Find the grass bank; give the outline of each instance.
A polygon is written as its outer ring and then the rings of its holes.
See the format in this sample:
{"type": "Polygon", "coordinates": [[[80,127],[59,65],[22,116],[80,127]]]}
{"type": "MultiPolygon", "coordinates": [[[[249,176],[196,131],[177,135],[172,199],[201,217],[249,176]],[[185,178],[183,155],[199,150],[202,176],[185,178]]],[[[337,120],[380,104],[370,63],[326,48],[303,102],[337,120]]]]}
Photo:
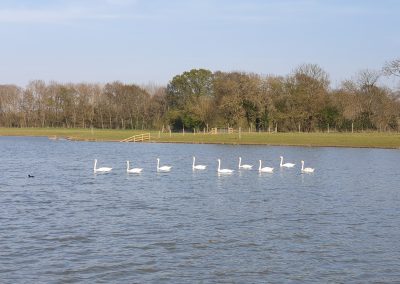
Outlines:
{"type": "Polygon", "coordinates": [[[0,128],[0,136],[46,136],[52,138],[65,138],[74,140],[91,141],[119,141],[130,136],[147,132],[151,132],[151,142],[178,143],[203,143],[226,144],[268,145],[307,146],[351,147],[388,148],[393,148],[400,149],[400,133],[381,133],[377,132],[367,133],[249,133],[245,132],[241,133],[241,138],[238,133],[230,134],[220,134],[214,135],[210,134],[176,133],[160,133],[156,131],[109,130],[97,129],[74,129],[52,128],[0,128]]]}

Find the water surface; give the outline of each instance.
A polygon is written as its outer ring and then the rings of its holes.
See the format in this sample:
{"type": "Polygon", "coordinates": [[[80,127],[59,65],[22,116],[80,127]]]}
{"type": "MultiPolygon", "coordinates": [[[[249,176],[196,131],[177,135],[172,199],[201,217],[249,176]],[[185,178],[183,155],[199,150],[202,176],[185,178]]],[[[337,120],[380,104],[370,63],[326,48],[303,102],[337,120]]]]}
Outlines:
{"type": "Polygon", "coordinates": [[[0,279],[2,283],[52,282],[199,283],[334,282],[397,282],[400,278],[399,258],[400,252],[400,197],[399,193],[400,171],[400,150],[207,145],[74,142],[34,138],[0,137],[0,279]],[[239,156],[248,164],[256,164],[261,158],[266,166],[275,166],[275,174],[260,174],[256,171],[236,170],[239,156]],[[216,172],[217,158],[222,158],[222,167],[236,169],[232,176],[219,176],[216,172]],[[114,167],[109,174],[93,174],[93,161],[97,157],[100,166],[114,167]],[[171,173],[156,173],[156,157],[161,158],[161,164],[173,165],[171,173]],[[298,165],[293,169],[279,170],[279,155],[298,165]],[[128,158],[132,165],[142,167],[142,175],[126,174],[125,168],[128,158]],[[197,156],[197,163],[209,165],[206,171],[191,172],[192,155],[197,156]],[[315,167],[315,174],[301,174],[299,168],[301,159],[306,160],[306,166],[315,167]],[[28,179],[28,173],[36,177],[28,179]]]}

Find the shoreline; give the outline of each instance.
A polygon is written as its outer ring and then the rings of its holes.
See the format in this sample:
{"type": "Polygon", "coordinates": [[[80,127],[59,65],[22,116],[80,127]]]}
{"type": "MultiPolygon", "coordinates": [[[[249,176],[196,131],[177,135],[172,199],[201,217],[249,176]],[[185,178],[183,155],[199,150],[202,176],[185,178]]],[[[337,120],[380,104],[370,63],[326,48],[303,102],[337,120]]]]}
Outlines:
{"type": "Polygon", "coordinates": [[[277,146],[290,147],[326,147],[349,148],[393,149],[400,149],[400,133],[394,133],[373,132],[367,133],[268,133],[264,132],[260,133],[242,133],[240,138],[237,134],[211,134],[175,133],[161,133],[157,131],[118,130],[98,129],[75,129],[53,128],[0,128],[0,136],[31,137],[46,137],[51,140],[55,140],[64,139],[72,141],[101,142],[119,142],[125,138],[136,134],[151,133],[151,140],[142,142],[124,142],[127,143],[165,143],[231,145],[277,146]]]}

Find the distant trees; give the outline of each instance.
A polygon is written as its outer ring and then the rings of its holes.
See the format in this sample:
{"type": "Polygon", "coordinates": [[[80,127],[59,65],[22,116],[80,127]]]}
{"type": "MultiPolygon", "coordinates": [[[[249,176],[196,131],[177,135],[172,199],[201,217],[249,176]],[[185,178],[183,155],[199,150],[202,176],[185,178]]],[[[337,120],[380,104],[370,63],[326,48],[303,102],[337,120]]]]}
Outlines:
{"type": "Polygon", "coordinates": [[[213,80],[213,75],[211,71],[203,69],[193,69],[188,72],[175,76],[168,85],[166,90],[168,110],[167,115],[169,123],[174,129],[182,129],[182,127],[191,128],[203,128],[206,124],[210,122],[210,116],[212,109],[212,103],[214,96],[213,80]]]}
{"type": "Polygon", "coordinates": [[[85,128],[89,127],[104,128],[137,129],[159,127],[161,117],[165,116],[164,103],[165,90],[161,89],[152,97],[144,90],[136,85],[129,85],[118,82],[110,83],[105,85],[80,83],[76,84],[61,84],[54,82],[46,85],[43,81],[31,81],[25,89],[10,85],[0,85],[0,125],[8,127],[80,127],[85,128]],[[156,102],[161,96],[161,104],[156,102]]]}
{"type": "MultiPolygon", "coordinates": [[[[32,81],[24,88],[13,85],[0,85],[0,127],[64,127],[136,129],[165,129],[170,126],[173,130],[190,129],[203,129],[207,127],[225,127],[229,126],[247,128],[258,130],[278,129],[278,131],[325,131],[332,128],[337,131],[368,130],[399,130],[400,116],[400,101],[393,90],[378,85],[379,73],[369,70],[361,70],[353,80],[346,80],[336,89],[330,89],[329,74],[316,64],[302,64],[287,76],[263,76],[256,74],[240,72],[214,72],[204,69],[194,69],[175,76],[166,87],[152,85],[142,86],[114,82],[103,85],[86,83],[70,84],[63,84],[55,82],[32,81]]],[[[398,59],[384,65],[385,74],[399,75],[398,59]]]]}
{"type": "Polygon", "coordinates": [[[383,73],[386,75],[391,76],[391,75],[395,76],[400,77],[400,58],[398,58],[391,61],[386,62],[383,68],[383,73]]]}

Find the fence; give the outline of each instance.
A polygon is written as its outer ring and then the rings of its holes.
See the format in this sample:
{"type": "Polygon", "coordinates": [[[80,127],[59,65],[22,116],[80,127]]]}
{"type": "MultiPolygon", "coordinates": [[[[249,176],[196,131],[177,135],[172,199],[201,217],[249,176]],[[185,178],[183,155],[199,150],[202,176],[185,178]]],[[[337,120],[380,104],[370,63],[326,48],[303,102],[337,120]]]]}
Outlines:
{"type": "Polygon", "coordinates": [[[143,133],[145,134],[140,134],[129,137],[120,141],[121,142],[140,142],[147,141],[151,139],[150,133],[143,133]]]}

